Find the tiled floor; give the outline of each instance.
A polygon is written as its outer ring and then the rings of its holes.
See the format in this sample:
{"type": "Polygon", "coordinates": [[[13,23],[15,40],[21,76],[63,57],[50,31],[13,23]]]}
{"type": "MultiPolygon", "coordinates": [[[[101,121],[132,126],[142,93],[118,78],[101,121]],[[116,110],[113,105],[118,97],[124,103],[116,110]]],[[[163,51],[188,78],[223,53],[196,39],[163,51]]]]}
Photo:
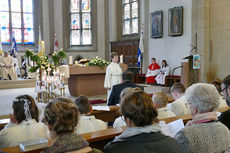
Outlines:
{"type": "MultiPolygon", "coordinates": [[[[36,95],[35,90],[34,88],[18,88],[16,89],[12,89],[0,90],[0,116],[6,115],[12,112],[12,100],[18,96],[18,95],[27,94],[33,96],[35,99],[36,95]]],[[[141,84],[146,87],[144,87],[145,92],[149,93],[153,93],[159,91],[167,92],[168,90],[168,88],[164,88],[157,86],[152,86],[141,84]]],[[[96,96],[88,97],[90,99],[105,99],[106,97],[106,95],[100,95],[96,96]]],[[[69,94],[68,87],[66,89],[66,97],[71,99],[74,100],[75,100],[76,97],[74,97],[69,94]]]]}

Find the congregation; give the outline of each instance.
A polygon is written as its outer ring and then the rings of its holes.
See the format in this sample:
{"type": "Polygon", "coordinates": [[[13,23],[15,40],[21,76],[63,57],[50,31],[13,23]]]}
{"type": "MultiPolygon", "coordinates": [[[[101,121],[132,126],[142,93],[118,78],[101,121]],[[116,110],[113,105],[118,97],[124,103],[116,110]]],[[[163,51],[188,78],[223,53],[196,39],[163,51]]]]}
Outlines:
{"type": "Polygon", "coordinates": [[[230,153],[230,74],[228,70],[230,54],[230,30],[229,25],[230,21],[229,0],[183,0],[179,1],[165,0],[161,1],[157,0],[1,0],[0,7],[0,146],[0,153],[17,153],[21,152],[36,153],[176,153],[230,153]]]}
{"type": "MultiPolygon", "coordinates": [[[[215,86],[211,84],[203,83],[194,84],[187,89],[180,83],[175,83],[171,89],[171,95],[175,100],[169,108],[168,97],[164,92],[154,92],[152,98],[139,87],[128,87],[120,90],[120,103],[121,116],[115,120],[113,127],[115,128],[127,126],[126,130],[112,141],[105,146],[104,152],[171,152],[177,153],[182,152],[186,153],[191,152],[223,152],[229,149],[230,135],[228,118],[229,116],[229,110],[221,114],[218,120],[218,115],[217,110],[221,107],[226,107],[226,104],[219,104],[226,101],[220,101],[220,95],[215,86]],[[192,118],[183,129],[178,132],[174,138],[165,135],[158,121],[162,119],[185,114],[191,114],[192,118]],[[164,148],[160,147],[164,144],[164,148]]],[[[20,141],[24,141],[29,139],[46,138],[54,142],[50,147],[44,149],[43,152],[64,152],[76,150],[89,150],[86,152],[102,152],[96,148],[91,148],[88,142],[81,137],[81,134],[96,131],[104,130],[108,128],[106,122],[95,118],[95,116],[91,114],[92,108],[87,97],[83,96],[78,97],[74,102],[67,98],[58,98],[52,101],[47,104],[44,111],[39,111],[33,98],[28,95],[19,95],[12,103],[13,113],[10,117],[10,122],[0,132],[0,148],[17,146],[20,141]]],[[[230,75],[223,80],[221,87],[221,94],[223,91],[223,98],[228,102],[230,91],[230,75]]],[[[125,71],[122,75],[124,80],[128,76],[132,76],[131,72],[125,71]]]]}

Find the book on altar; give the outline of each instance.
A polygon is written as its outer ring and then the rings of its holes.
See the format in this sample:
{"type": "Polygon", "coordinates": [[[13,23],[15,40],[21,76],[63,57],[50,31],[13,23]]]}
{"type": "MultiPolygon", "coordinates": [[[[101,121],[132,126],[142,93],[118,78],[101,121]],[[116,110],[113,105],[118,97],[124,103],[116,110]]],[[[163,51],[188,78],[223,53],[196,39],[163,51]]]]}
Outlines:
{"type": "Polygon", "coordinates": [[[23,141],[19,143],[19,147],[22,152],[25,152],[38,149],[44,148],[48,146],[48,140],[44,138],[40,138],[38,139],[23,141]]]}
{"type": "Polygon", "coordinates": [[[159,125],[161,126],[161,130],[163,134],[173,137],[175,136],[177,132],[184,128],[184,124],[182,119],[177,119],[179,120],[176,120],[167,124],[166,125],[165,121],[159,121],[159,125]]]}

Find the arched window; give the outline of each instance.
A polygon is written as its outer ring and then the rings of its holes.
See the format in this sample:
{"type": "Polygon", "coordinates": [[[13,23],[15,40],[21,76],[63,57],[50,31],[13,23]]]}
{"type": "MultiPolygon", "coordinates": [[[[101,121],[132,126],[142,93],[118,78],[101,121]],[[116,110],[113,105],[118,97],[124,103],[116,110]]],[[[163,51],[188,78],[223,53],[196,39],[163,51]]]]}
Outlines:
{"type": "Polygon", "coordinates": [[[12,35],[14,34],[16,41],[17,44],[34,44],[34,27],[33,4],[33,0],[1,0],[0,5],[0,21],[1,35],[1,39],[3,44],[10,44],[12,39],[12,35]]]}
{"type": "Polygon", "coordinates": [[[77,46],[92,45],[92,33],[91,14],[91,0],[71,0],[70,7],[71,22],[70,26],[70,45],[73,46],[77,46]]]}
{"type": "Polygon", "coordinates": [[[122,24],[123,28],[123,35],[129,35],[138,34],[138,24],[139,26],[138,18],[139,14],[138,16],[138,1],[136,0],[122,0],[123,11],[122,15],[123,25],[122,24]]]}

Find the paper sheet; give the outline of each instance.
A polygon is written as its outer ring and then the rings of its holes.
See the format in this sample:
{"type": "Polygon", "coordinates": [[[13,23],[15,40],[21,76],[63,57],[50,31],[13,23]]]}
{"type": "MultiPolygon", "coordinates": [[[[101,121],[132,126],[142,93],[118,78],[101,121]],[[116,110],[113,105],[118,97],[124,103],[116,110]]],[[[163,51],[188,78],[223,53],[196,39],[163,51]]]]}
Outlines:
{"type": "Polygon", "coordinates": [[[161,127],[162,133],[164,133],[166,135],[173,137],[175,136],[177,132],[184,128],[184,124],[182,119],[178,119],[178,120],[171,122],[167,124],[163,121],[160,121],[159,123],[161,127]]]}
{"type": "Polygon", "coordinates": [[[92,109],[95,110],[107,111],[111,111],[110,110],[109,106],[92,106],[92,109]]]}

